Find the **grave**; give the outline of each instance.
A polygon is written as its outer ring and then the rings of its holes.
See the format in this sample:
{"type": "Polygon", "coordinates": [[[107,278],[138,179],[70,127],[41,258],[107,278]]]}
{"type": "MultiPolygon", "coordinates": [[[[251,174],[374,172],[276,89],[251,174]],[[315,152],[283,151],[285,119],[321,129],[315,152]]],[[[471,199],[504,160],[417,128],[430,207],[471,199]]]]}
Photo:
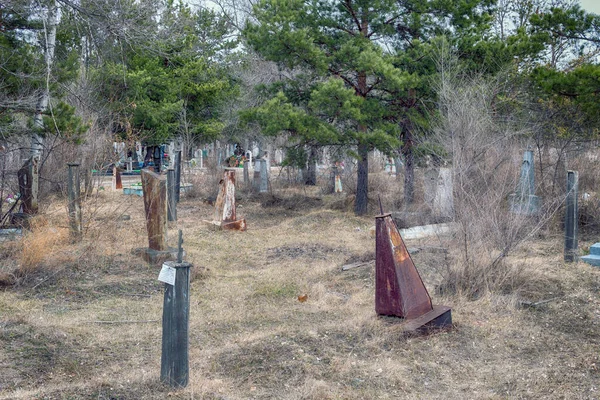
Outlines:
{"type": "Polygon", "coordinates": [[[268,191],[268,172],[269,174],[268,160],[266,159],[261,159],[260,162],[260,176],[259,193],[267,193],[268,191]]]}
{"type": "Polygon", "coordinates": [[[451,220],[454,216],[453,186],[452,177],[452,170],[449,168],[440,168],[438,169],[431,169],[425,172],[424,191],[424,200],[431,210],[434,221],[444,221],[451,220]]]}
{"type": "Polygon", "coordinates": [[[376,263],[375,310],[378,315],[387,317],[394,322],[402,322],[404,332],[426,333],[431,329],[451,327],[452,323],[451,310],[448,306],[433,305],[430,297],[414,264],[399,232],[390,214],[384,214],[376,217],[376,263]]]}
{"type": "Polygon", "coordinates": [[[580,257],[580,259],[586,263],[596,267],[600,267],[600,243],[596,243],[591,246],[590,247],[590,254],[585,256],[580,257]]]}
{"type": "Polygon", "coordinates": [[[177,260],[178,249],[168,247],[167,242],[167,186],[166,177],[158,174],[148,169],[143,169],[141,174],[148,239],[149,244],[148,248],[142,248],[134,249],[133,253],[140,256],[147,262],[153,265],[159,265],[168,260],[177,260]]]}
{"type": "Polygon", "coordinates": [[[512,213],[527,215],[537,215],[539,211],[539,197],[535,195],[535,177],[533,151],[527,150],[524,153],[519,182],[515,193],[509,196],[510,209],[512,213]]]}
{"type": "Polygon", "coordinates": [[[215,204],[215,210],[212,221],[204,221],[208,224],[219,229],[245,231],[246,229],[246,223],[245,219],[237,219],[235,199],[235,186],[236,168],[225,168],[223,178],[220,182],[219,190],[215,204]]]}
{"type": "Polygon", "coordinates": [[[112,189],[114,190],[123,189],[121,173],[119,168],[115,166],[113,169],[112,189]]]}
{"type": "Polygon", "coordinates": [[[564,224],[565,234],[564,257],[564,262],[572,262],[576,261],[578,252],[578,204],[577,200],[578,194],[578,171],[567,171],[567,189],[565,213],[564,224]]]}

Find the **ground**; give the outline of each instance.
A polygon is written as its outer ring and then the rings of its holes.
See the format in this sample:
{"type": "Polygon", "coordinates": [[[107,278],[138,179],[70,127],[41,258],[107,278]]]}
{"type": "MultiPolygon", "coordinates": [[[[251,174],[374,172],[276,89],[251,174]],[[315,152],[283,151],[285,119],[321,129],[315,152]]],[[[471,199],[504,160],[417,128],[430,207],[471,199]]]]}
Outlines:
{"type": "MultiPolygon", "coordinates": [[[[0,287],[0,399],[152,399],[175,398],[206,399],[496,399],[505,398],[600,399],[600,269],[581,263],[565,264],[562,260],[562,237],[558,234],[534,238],[516,251],[509,261],[520,267],[534,270],[543,284],[532,284],[526,291],[487,294],[473,300],[435,289],[443,280],[449,255],[433,250],[445,245],[443,237],[406,242],[408,246],[422,249],[413,258],[435,303],[451,306],[454,326],[451,330],[416,337],[403,334],[400,324],[376,317],[374,310],[374,264],[342,272],[341,265],[374,258],[375,243],[368,230],[375,223],[372,217],[357,218],[349,212],[327,207],[340,201],[314,191],[278,192],[277,197],[251,198],[243,194],[238,201],[238,215],[248,220],[247,232],[214,231],[200,221],[212,218],[213,207],[198,198],[182,198],[178,208],[178,222],[170,224],[170,246],[176,246],[176,230],[183,229],[187,261],[193,263],[190,311],[190,382],[186,389],[175,390],[159,383],[163,286],[157,279],[159,267],[149,266],[131,254],[132,249],[147,245],[142,199],[106,190],[86,202],[86,233],[82,243],[69,244],[64,201],[57,198],[46,210],[35,231],[19,241],[1,243],[0,271],[5,274],[19,267],[29,272],[14,276],[15,284],[0,287]]],[[[581,242],[583,248],[593,243],[592,237],[581,242]]]]}

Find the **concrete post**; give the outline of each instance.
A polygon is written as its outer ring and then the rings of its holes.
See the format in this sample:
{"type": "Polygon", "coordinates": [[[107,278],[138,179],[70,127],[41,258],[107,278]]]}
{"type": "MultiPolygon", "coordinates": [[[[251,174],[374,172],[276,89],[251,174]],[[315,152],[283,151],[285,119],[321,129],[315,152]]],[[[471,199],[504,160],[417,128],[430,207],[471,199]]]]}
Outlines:
{"type": "Polygon", "coordinates": [[[180,199],[181,179],[181,170],[182,152],[183,151],[179,150],[177,152],[176,150],[175,163],[175,199],[176,203],[178,203],[180,199]]]}
{"type": "Polygon", "coordinates": [[[169,222],[173,221],[177,221],[177,208],[176,210],[177,205],[175,192],[176,190],[176,186],[175,169],[168,169],[167,174],[167,200],[168,206],[167,213],[167,218],[169,222]]]}
{"type": "Polygon", "coordinates": [[[564,259],[565,262],[572,262],[577,259],[578,247],[578,205],[577,201],[578,191],[578,171],[567,171],[567,191],[565,215],[565,236],[564,259]]]}
{"type": "Polygon", "coordinates": [[[260,182],[259,191],[260,193],[264,193],[268,192],[268,165],[267,160],[264,159],[260,159],[260,182]]]}

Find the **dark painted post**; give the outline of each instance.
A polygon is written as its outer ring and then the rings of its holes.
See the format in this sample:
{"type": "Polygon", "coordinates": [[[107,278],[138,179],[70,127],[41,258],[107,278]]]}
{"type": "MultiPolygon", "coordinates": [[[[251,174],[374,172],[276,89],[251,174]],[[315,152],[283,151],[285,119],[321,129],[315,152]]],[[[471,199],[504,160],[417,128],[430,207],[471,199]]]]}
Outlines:
{"type": "Polygon", "coordinates": [[[167,213],[168,217],[168,221],[177,221],[177,213],[176,206],[177,208],[176,194],[175,196],[176,190],[176,170],[172,169],[168,169],[167,174],[167,204],[168,208],[167,213]]]}
{"type": "Polygon", "coordinates": [[[71,237],[73,241],[77,241],[81,240],[82,232],[82,218],[80,200],[80,184],[79,163],[68,163],[68,209],[70,228],[71,237]]]}
{"type": "Polygon", "coordinates": [[[178,262],[168,261],[162,266],[175,269],[175,280],[174,285],[165,282],[163,313],[163,326],[161,368],[161,381],[173,387],[186,387],[189,380],[189,302],[190,270],[191,264],[182,261],[182,238],[181,231],[179,231],[179,249],[178,262]]]}
{"type": "Polygon", "coordinates": [[[565,217],[565,236],[564,259],[565,262],[571,262],[576,261],[578,249],[578,206],[577,202],[578,190],[578,171],[567,171],[567,191],[565,217]]]}
{"type": "Polygon", "coordinates": [[[175,195],[175,200],[177,204],[180,200],[181,176],[181,167],[182,153],[181,149],[176,151],[175,160],[175,195]]]}

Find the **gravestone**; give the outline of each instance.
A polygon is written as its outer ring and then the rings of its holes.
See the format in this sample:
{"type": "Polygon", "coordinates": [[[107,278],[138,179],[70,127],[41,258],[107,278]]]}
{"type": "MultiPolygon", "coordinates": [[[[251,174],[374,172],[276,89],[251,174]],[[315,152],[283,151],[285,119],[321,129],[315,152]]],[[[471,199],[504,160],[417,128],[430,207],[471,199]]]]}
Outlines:
{"type": "Polygon", "coordinates": [[[577,201],[578,191],[578,171],[567,171],[567,189],[565,213],[564,223],[565,235],[564,258],[564,262],[573,262],[577,260],[578,244],[578,205],[577,201]]]}
{"type": "Polygon", "coordinates": [[[141,174],[148,239],[149,246],[146,248],[135,249],[133,253],[139,255],[147,262],[154,265],[159,265],[168,260],[175,260],[177,257],[177,249],[168,247],[167,242],[167,186],[166,177],[158,174],[148,169],[142,169],[141,174]]]}
{"type": "Polygon", "coordinates": [[[260,182],[259,191],[260,193],[264,193],[268,192],[268,161],[265,159],[260,159],[260,182]]]}
{"type": "Polygon", "coordinates": [[[177,220],[177,208],[176,194],[176,173],[175,169],[168,169],[167,172],[167,213],[169,222],[177,220]]]}
{"type": "Polygon", "coordinates": [[[509,197],[510,209],[513,213],[527,215],[536,215],[539,211],[539,197],[535,195],[535,177],[533,151],[528,150],[524,153],[519,182],[517,188],[516,192],[509,197]]]}
{"type": "Polygon", "coordinates": [[[424,185],[424,199],[426,204],[431,209],[434,220],[448,220],[454,218],[453,184],[452,177],[452,170],[449,168],[441,168],[437,169],[431,169],[425,172],[424,185]]]}
{"type": "Polygon", "coordinates": [[[243,165],[243,173],[244,185],[247,189],[250,183],[249,174],[249,162],[250,161],[246,160],[243,165]]]}
{"type": "Polygon", "coordinates": [[[113,171],[112,186],[113,190],[123,189],[121,174],[119,168],[115,166],[114,168],[113,166],[113,171]]]}
{"type": "Polygon", "coordinates": [[[590,246],[590,254],[585,256],[581,256],[581,260],[591,265],[596,267],[600,267],[600,243],[595,243],[594,245],[590,246]]]}
{"type": "Polygon", "coordinates": [[[217,227],[221,229],[244,231],[246,230],[246,223],[245,219],[237,220],[235,197],[235,186],[236,168],[225,168],[224,175],[220,183],[219,190],[215,204],[215,209],[212,221],[204,221],[212,227],[217,227]]]}
{"type": "Polygon", "coordinates": [[[174,167],[175,171],[175,177],[174,175],[175,181],[175,200],[177,204],[180,200],[181,184],[181,170],[182,156],[182,152],[181,150],[177,150],[175,154],[175,163],[174,167]]]}
{"type": "Polygon", "coordinates": [[[82,222],[80,190],[80,184],[79,163],[68,163],[68,208],[70,231],[71,237],[73,241],[80,241],[82,237],[82,222]]]}
{"type": "Polygon", "coordinates": [[[259,159],[255,159],[254,161],[253,180],[252,184],[253,190],[254,192],[258,192],[260,187],[261,173],[261,160],[259,159]]]}

